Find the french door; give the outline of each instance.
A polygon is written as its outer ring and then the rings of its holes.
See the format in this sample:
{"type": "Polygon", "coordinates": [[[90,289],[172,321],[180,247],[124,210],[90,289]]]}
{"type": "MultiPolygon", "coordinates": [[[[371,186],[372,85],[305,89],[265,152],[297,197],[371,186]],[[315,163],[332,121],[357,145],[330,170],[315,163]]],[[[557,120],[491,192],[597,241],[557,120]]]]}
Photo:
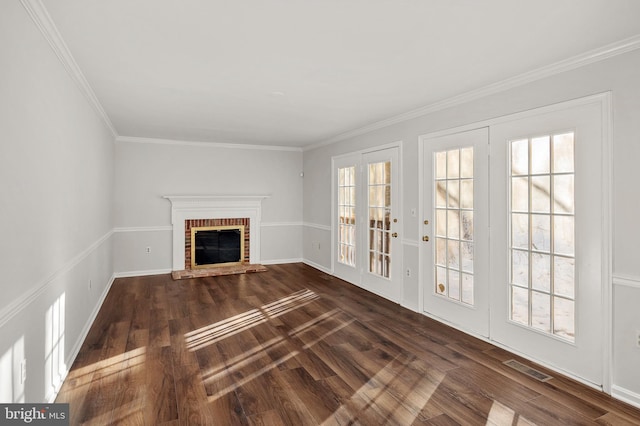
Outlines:
{"type": "Polygon", "coordinates": [[[398,148],[394,147],[375,151],[348,155],[334,158],[333,163],[334,192],[333,197],[333,231],[333,267],[335,275],[392,301],[399,302],[402,295],[402,248],[399,236],[400,229],[399,216],[399,179],[398,148]]]}
{"type": "Polygon", "coordinates": [[[491,288],[491,335],[492,339],[529,356],[565,371],[595,385],[603,385],[603,331],[604,313],[603,292],[606,237],[603,218],[605,211],[601,103],[592,103],[507,121],[491,127],[491,260],[491,282],[496,284],[491,288]]]}
{"type": "Polygon", "coordinates": [[[423,301],[424,311],[462,328],[487,337],[489,329],[489,302],[488,279],[489,252],[488,215],[488,173],[487,166],[488,144],[488,128],[482,128],[445,136],[423,140],[424,187],[423,254],[424,276],[423,301]]]}
{"type": "Polygon", "coordinates": [[[596,96],[493,120],[482,129],[421,138],[423,181],[423,240],[421,250],[422,303],[424,312],[482,336],[529,358],[562,371],[593,385],[602,386],[606,376],[605,327],[608,323],[607,288],[608,254],[607,153],[603,139],[604,96],[596,96]]]}

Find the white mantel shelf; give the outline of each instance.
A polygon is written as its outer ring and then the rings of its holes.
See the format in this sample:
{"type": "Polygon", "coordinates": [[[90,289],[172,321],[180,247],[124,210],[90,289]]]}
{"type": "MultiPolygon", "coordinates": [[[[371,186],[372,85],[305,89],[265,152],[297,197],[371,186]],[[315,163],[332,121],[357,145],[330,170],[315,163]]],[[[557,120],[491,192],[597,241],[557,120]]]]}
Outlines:
{"type": "Polygon", "coordinates": [[[172,203],[177,202],[192,202],[215,201],[253,201],[265,199],[271,197],[271,195],[167,195],[162,198],[169,199],[172,203]]]}
{"type": "Polygon", "coordinates": [[[171,214],[173,229],[173,271],[185,270],[184,248],[185,242],[185,220],[196,219],[250,218],[250,263],[255,264],[260,263],[260,239],[261,203],[263,199],[270,198],[270,195],[230,195],[217,194],[213,195],[168,195],[162,197],[171,201],[171,214]]]}

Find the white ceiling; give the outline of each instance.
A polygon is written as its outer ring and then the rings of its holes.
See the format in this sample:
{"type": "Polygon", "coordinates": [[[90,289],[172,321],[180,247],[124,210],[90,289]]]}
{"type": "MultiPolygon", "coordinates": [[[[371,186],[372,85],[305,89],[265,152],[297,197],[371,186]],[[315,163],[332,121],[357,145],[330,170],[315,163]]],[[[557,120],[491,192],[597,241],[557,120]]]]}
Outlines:
{"type": "Polygon", "coordinates": [[[640,0],[631,0],[273,0],[41,0],[119,135],[125,136],[225,143],[261,144],[296,147],[317,143],[388,118],[411,111],[640,34],[640,0]]]}

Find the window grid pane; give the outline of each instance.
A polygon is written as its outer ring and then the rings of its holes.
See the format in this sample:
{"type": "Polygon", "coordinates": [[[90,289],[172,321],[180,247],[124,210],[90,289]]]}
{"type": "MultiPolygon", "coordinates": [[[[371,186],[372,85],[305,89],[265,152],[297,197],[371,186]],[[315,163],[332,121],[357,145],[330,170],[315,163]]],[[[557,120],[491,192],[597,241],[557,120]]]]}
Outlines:
{"type": "Polygon", "coordinates": [[[436,235],[434,262],[435,293],[450,300],[474,306],[474,236],[473,232],[474,224],[473,217],[474,196],[473,167],[474,155],[473,146],[444,151],[434,153],[434,196],[435,208],[434,215],[436,235]]]}
{"type": "Polygon", "coordinates": [[[511,166],[509,212],[511,299],[510,320],[524,325],[571,341],[575,341],[575,277],[574,182],[574,132],[528,138],[510,142],[510,160],[511,166]]]}
{"type": "Polygon", "coordinates": [[[369,272],[385,278],[390,278],[391,258],[391,162],[372,163],[368,165],[368,198],[369,230],[368,234],[369,260],[369,272]]]}
{"type": "Polygon", "coordinates": [[[351,166],[338,169],[338,215],[338,225],[339,229],[338,236],[338,261],[343,264],[350,266],[355,267],[356,253],[356,240],[355,193],[355,166],[351,166]]]}

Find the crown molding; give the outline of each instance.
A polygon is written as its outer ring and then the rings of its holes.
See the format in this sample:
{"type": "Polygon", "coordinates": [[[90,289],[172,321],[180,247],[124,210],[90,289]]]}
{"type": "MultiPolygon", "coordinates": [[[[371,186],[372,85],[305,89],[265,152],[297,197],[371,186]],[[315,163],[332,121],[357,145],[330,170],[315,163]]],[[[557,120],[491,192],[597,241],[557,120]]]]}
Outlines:
{"type": "Polygon", "coordinates": [[[67,72],[102,120],[115,139],[119,135],[114,126],[76,62],[45,7],[40,0],[20,0],[23,6],[47,41],[67,72]]]}
{"type": "Polygon", "coordinates": [[[543,67],[535,69],[513,77],[470,91],[385,119],[335,136],[320,142],[305,146],[303,151],[308,151],[368,133],[375,130],[459,105],[529,83],[574,69],[605,60],[612,57],[640,49],[640,34],[631,37],[543,67]]]}
{"type": "Polygon", "coordinates": [[[205,148],[220,148],[235,149],[258,150],[283,151],[301,152],[304,148],[298,147],[267,145],[257,145],[237,143],[227,143],[196,141],[191,141],[168,139],[141,137],[123,136],[116,137],[116,142],[125,143],[156,144],[182,146],[189,146],[205,148]]]}

